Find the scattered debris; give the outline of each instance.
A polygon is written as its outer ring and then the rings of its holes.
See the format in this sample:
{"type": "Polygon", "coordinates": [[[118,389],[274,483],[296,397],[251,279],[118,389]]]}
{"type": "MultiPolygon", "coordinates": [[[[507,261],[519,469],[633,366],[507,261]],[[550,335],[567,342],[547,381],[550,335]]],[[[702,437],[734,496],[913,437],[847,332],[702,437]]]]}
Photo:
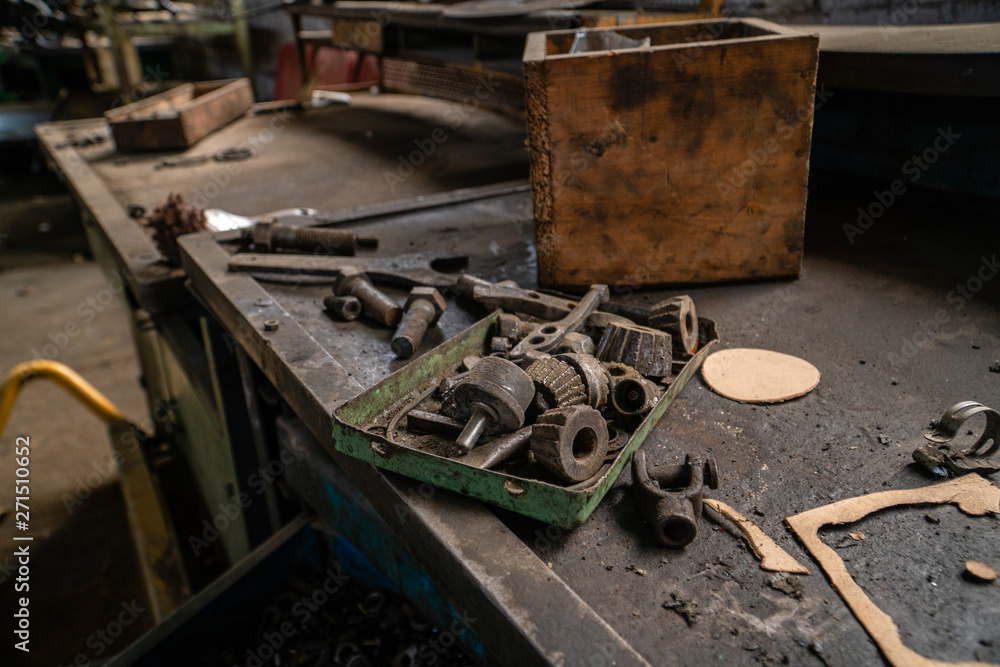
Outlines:
{"type": "Polygon", "coordinates": [[[1000,373],[1000,360],[996,360],[990,365],[989,370],[991,372],[996,373],[1000,373]]]}
{"type": "Polygon", "coordinates": [[[143,224],[153,228],[153,239],[159,251],[169,263],[180,266],[180,253],[176,238],[185,234],[205,231],[207,227],[204,209],[186,205],[183,195],[171,193],[165,202],[156,206],[151,214],[144,219],[143,224]]]}
{"type": "Polygon", "coordinates": [[[892,443],[891,439],[884,435],[879,435],[878,438],[879,443],[883,445],[889,445],[892,443]]]}
{"type": "Polygon", "coordinates": [[[895,506],[938,504],[955,504],[964,513],[970,515],[1000,514],[1000,488],[978,475],[967,475],[954,480],[931,486],[912,489],[885,491],[844,500],[795,515],[784,520],[787,525],[822,568],[833,586],[875,642],[888,662],[895,667],[918,665],[931,667],[948,664],[923,657],[904,644],[898,628],[889,616],[875,605],[851,576],[840,556],[823,542],[818,531],[825,525],[842,525],[856,522],[873,513],[895,506]]]}
{"type": "Polygon", "coordinates": [[[633,564],[631,564],[626,567],[627,570],[635,573],[640,576],[646,576],[646,572],[643,570],[637,567],[633,564]]]}
{"type": "Polygon", "coordinates": [[[862,531],[858,531],[849,533],[850,538],[856,541],[864,540],[866,537],[862,531]]]}
{"type": "Polygon", "coordinates": [[[995,581],[998,576],[997,571],[992,567],[983,562],[972,560],[965,561],[965,570],[964,575],[969,579],[982,583],[987,583],[995,581]]]}
{"type": "Polygon", "coordinates": [[[716,512],[734,523],[741,531],[752,552],[760,559],[762,569],[770,571],[800,574],[809,574],[808,569],[799,563],[768,536],[753,522],[742,515],[730,506],[716,499],[704,499],[704,503],[716,512]]]}
{"type": "Polygon", "coordinates": [[[940,523],[940,519],[931,515],[925,513],[924,515],[924,519],[929,523],[934,524],[938,524],[940,523]]]}
{"type": "MultiPolygon", "coordinates": [[[[947,410],[931,431],[923,435],[930,443],[914,450],[912,456],[917,463],[933,475],[941,477],[961,475],[974,472],[987,475],[1000,471],[1000,456],[996,456],[1000,449],[1000,412],[976,402],[965,401],[956,404],[947,410]],[[957,447],[953,445],[953,440],[967,420],[981,413],[985,415],[986,421],[983,433],[975,443],[969,446],[957,447]]],[[[967,435],[973,435],[973,430],[967,429],[967,435]]]]}
{"type": "Polygon", "coordinates": [[[805,594],[799,577],[785,574],[775,574],[769,581],[770,587],[785,594],[801,600],[805,594]]]}
{"type": "Polygon", "coordinates": [[[678,590],[671,592],[671,599],[663,603],[663,608],[671,610],[681,616],[689,626],[694,624],[699,614],[697,610],[697,604],[683,591],[678,590]]]}

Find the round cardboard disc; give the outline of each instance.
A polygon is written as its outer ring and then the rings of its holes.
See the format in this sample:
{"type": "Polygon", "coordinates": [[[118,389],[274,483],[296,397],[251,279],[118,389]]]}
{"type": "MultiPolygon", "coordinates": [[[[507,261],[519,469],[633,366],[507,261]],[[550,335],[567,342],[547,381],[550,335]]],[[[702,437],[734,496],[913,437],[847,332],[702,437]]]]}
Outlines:
{"type": "Polygon", "coordinates": [[[705,360],[702,369],[703,378],[713,391],[733,400],[748,403],[777,403],[804,395],[817,386],[820,379],[820,373],[816,367],[806,361],[790,355],[761,349],[737,348],[714,353],[705,360]]]}

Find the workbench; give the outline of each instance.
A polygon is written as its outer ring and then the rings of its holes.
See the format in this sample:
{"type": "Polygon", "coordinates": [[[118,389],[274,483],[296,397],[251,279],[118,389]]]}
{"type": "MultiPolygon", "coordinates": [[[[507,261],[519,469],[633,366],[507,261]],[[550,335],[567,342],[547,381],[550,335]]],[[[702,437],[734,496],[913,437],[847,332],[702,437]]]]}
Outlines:
{"type": "MultiPolygon", "coordinates": [[[[912,189],[860,236],[844,233],[885,184],[814,175],[811,183],[803,273],[795,280],[642,291],[612,285],[612,301],[648,306],[671,294],[689,293],[701,314],[717,321],[724,347],[762,347],[806,358],[823,373],[818,388],[797,400],[769,406],[734,403],[711,392],[699,377],[692,379],[643,446],[650,463],[679,463],[686,453],[712,453],[720,465],[721,487],[710,493],[749,517],[810,571],[793,595],[754,558],[732,526],[707,510],[696,540],[683,551],[663,550],[634,512],[627,470],[583,526],[566,531],[372,467],[333,451],[332,414],[339,405],[400,367],[388,348],[392,330],[331,320],[320,308],[330,283],[304,277],[288,282],[262,281],[226,270],[232,249],[207,232],[182,239],[184,272],[164,269],[155,257],[138,260],[130,298],[143,299],[160,289],[138,289],[147,270],[189,297],[247,357],[237,384],[219,386],[220,395],[275,395],[290,409],[270,426],[253,430],[292,455],[285,482],[439,623],[462,617],[472,629],[469,649],[498,664],[882,664],[879,652],[816,565],[785,529],[783,518],[830,502],[878,491],[926,486],[932,482],[912,465],[911,455],[928,423],[961,399],[1000,404],[1000,376],[988,369],[1000,355],[1000,281],[996,264],[995,206],[984,200],[957,199],[912,189]],[[676,594],[696,605],[686,617],[664,606],[676,594]]],[[[491,280],[512,279],[533,288],[535,272],[529,190],[522,178],[527,174],[521,127],[507,117],[477,110],[393,192],[383,175],[446,119],[454,104],[395,96],[373,96],[350,106],[292,118],[209,204],[244,215],[303,205],[330,211],[403,199],[334,216],[338,225],[381,237],[378,256],[420,252],[440,258],[468,256],[468,270],[491,280]]],[[[965,559],[994,561],[1000,550],[1000,519],[968,517],[949,505],[884,512],[823,534],[867,593],[894,619],[909,647],[933,659],[1000,661],[996,585],[976,586],[960,577],[965,559]]],[[[173,190],[196,196],[224,165],[155,171],[158,156],[130,156],[125,170],[107,145],[72,149],[111,195],[98,203],[58,141],[73,127],[48,125],[41,138],[100,232],[91,241],[120,263],[134,260],[121,238],[137,244],[143,233],[123,212],[129,202],[151,205],[173,190]]],[[[206,154],[251,140],[273,119],[247,116],[189,151],[206,154]]],[[[418,354],[464,329],[486,313],[464,302],[454,302],[418,354]]],[[[254,440],[229,439],[233,452],[253,450],[254,440]]]]}

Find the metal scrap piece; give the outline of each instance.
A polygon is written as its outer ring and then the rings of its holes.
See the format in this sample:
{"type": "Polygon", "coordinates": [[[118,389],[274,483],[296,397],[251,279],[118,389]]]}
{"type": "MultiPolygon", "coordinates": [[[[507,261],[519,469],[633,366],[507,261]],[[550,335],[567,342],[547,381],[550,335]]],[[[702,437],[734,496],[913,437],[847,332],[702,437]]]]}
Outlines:
{"type": "Polygon", "coordinates": [[[993,457],[1000,449],[1000,414],[996,410],[972,401],[965,401],[956,404],[947,410],[932,431],[926,433],[924,437],[932,443],[916,449],[912,455],[915,461],[934,475],[945,477],[950,474],[956,476],[974,472],[987,476],[1000,470],[1000,457],[993,457]],[[963,449],[957,449],[950,443],[959,432],[966,421],[980,412],[986,415],[986,425],[980,438],[972,445],[963,449]]]}
{"type": "Polygon", "coordinates": [[[705,485],[713,489],[718,488],[718,474],[716,464],[713,457],[702,458],[686,455],[684,464],[647,468],[642,450],[634,452],[632,464],[632,481],[633,499],[640,516],[651,525],[658,541],[664,546],[677,549],[683,548],[697,537],[697,522],[702,513],[703,489],[705,485]]]}

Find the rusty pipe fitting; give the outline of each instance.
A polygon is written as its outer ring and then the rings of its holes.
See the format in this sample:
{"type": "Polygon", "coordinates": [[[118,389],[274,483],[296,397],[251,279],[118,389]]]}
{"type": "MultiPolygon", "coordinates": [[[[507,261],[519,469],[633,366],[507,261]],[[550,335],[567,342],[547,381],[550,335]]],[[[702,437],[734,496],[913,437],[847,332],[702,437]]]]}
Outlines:
{"type": "Polygon", "coordinates": [[[402,318],[402,310],[397,303],[372,285],[364,272],[356,269],[343,269],[338,274],[333,285],[333,291],[335,296],[352,296],[357,298],[361,303],[364,313],[378,322],[387,326],[396,326],[402,318]]]}
{"type": "Polygon", "coordinates": [[[632,468],[633,499],[637,510],[642,518],[652,526],[657,540],[664,546],[676,549],[683,548],[697,537],[697,522],[702,513],[704,485],[712,489],[718,488],[718,470],[713,456],[703,459],[686,455],[685,464],[646,468],[644,452],[638,451],[633,455],[632,468]]]}
{"type": "Polygon", "coordinates": [[[244,238],[248,238],[257,248],[265,252],[273,252],[278,249],[298,250],[325,254],[354,256],[358,247],[377,248],[378,242],[376,238],[359,237],[358,233],[351,230],[285,225],[272,220],[257,222],[251,229],[244,232],[244,238]]]}
{"type": "Polygon", "coordinates": [[[398,358],[410,358],[419,347],[428,329],[437,323],[447,307],[447,302],[437,289],[430,287],[413,287],[404,307],[405,312],[391,342],[391,348],[398,358]]]}
{"type": "Polygon", "coordinates": [[[360,317],[362,310],[362,305],[359,299],[353,296],[340,296],[330,295],[325,297],[323,301],[324,309],[344,321],[352,321],[356,320],[360,317]]]}

